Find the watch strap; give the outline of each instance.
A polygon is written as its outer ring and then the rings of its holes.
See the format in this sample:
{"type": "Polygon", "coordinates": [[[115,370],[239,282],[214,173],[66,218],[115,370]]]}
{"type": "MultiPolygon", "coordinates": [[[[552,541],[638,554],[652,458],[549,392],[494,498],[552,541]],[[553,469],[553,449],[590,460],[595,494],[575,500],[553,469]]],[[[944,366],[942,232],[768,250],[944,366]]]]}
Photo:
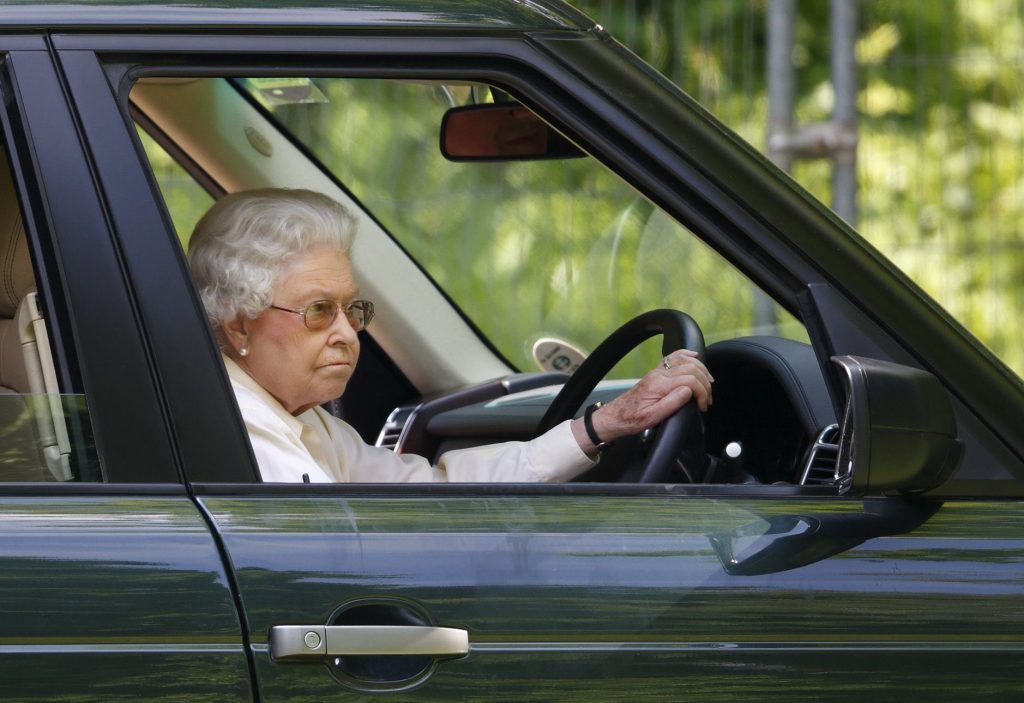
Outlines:
{"type": "Polygon", "coordinates": [[[598,451],[605,449],[610,443],[601,440],[598,435],[594,427],[592,417],[595,411],[604,406],[602,402],[596,402],[586,408],[584,415],[584,427],[588,437],[598,451]]]}

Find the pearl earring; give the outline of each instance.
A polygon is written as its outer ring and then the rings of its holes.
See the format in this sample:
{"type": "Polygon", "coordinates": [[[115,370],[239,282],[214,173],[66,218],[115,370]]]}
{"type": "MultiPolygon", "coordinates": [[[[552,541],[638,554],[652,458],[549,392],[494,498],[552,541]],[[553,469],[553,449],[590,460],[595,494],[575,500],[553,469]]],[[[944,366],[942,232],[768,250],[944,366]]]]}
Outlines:
{"type": "Polygon", "coordinates": [[[243,346],[239,351],[240,355],[243,357],[247,356],[249,353],[248,347],[247,346],[243,346]]]}

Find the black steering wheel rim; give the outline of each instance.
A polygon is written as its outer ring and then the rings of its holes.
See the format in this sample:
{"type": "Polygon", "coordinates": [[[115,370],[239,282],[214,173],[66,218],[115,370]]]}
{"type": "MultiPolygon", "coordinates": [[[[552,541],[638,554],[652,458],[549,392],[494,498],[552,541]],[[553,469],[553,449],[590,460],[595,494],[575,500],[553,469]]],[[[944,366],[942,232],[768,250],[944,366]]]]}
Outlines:
{"type": "MultiPolygon", "coordinates": [[[[565,384],[553,401],[538,425],[537,434],[542,434],[561,422],[573,417],[597,385],[627,353],[644,341],[656,335],[662,335],[662,352],[665,356],[679,349],[686,348],[697,352],[699,360],[704,361],[705,346],[702,332],[697,324],[688,314],[672,309],[656,309],[642,314],[625,323],[610,335],[589,355],[565,384]]],[[[640,481],[646,483],[670,482],[676,459],[685,453],[696,454],[694,461],[703,461],[703,429],[700,414],[695,402],[689,402],[658,426],[642,469],[640,481]]]]}

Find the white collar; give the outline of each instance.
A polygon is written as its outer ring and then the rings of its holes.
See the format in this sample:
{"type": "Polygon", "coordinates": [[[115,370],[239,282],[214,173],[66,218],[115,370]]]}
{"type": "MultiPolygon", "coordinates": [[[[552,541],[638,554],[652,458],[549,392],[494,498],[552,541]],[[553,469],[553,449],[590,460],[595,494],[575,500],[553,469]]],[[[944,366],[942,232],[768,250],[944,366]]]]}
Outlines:
{"type": "Polygon", "coordinates": [[[228,356],[222,355],[227,372],[232,382],[246,389],[254,394],[271,409],[274,413],[297,437],[301,437],[303,429],[306,425],[300,418],[313,409],[308,410],[298,416],[293,415],[286,410],[281,403],[256,381],[251,375],[228,356]]]}

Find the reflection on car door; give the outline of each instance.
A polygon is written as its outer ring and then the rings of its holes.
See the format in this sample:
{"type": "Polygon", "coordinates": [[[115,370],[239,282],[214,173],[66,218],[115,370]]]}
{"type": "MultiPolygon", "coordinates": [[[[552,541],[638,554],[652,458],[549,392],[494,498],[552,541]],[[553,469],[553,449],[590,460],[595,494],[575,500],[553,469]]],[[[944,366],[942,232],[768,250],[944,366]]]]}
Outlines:
{"type": "Polygon", "coordinates": [[[1004,691],[1020,678],[1016,667],[1024,631],[1022,543],[1011,527],[1021,510],[992,504],[949,504],[919,510],[894,498],[883,507],[852,500],[664,496],[478,495],[453,489],[440,493],[410,486],[383,494],[365,490],[344,495],[260,493],[202,498],[222,536],[238,581],[252,643],[262,701],[352,699],[355,691],[403,690],[416,685],[430,699],[533,700],[636,700],[639,691],[653,700],[820,700],[825,689],[829,700],[904,700],[912,694],[943,700],[983,699],[984,690],[1004,691]],[[397,624],[395,610],[411,614],[408,623],[467,630],[471,650],[463,658],[412,661],[389,666],[386,655],[365,658],[315,656],[275,662],[267,638],[274,626],[307,626],[397,624]],[[880,514],[882,522],[856,538],[857,525],[880,514]],[[345,613],[363,608],[364,618],[345,620],[345,613]],[[803,539],[808,529],[822,531],[821,539],[803,539]]]}
{"type": "Polygon", "coordinates": [[[227,581],[207,526],[185,495],[175,496],[8,497],[0,500],[0,636],[3,652],[0,669],[5,699],[36,702],[181,700],[218,702],[251,700],[247,667],[227,581]]]}

